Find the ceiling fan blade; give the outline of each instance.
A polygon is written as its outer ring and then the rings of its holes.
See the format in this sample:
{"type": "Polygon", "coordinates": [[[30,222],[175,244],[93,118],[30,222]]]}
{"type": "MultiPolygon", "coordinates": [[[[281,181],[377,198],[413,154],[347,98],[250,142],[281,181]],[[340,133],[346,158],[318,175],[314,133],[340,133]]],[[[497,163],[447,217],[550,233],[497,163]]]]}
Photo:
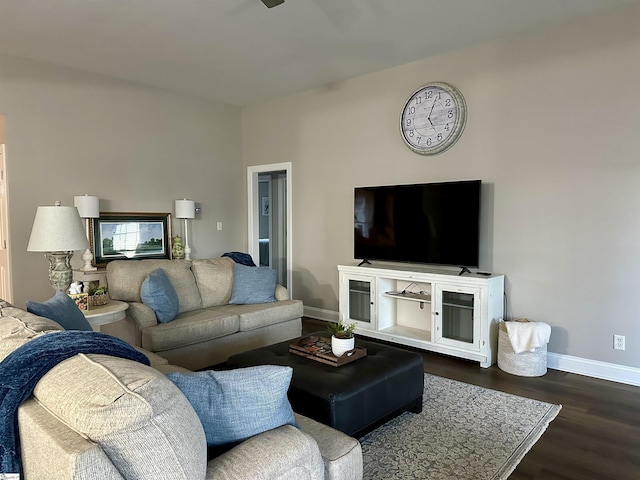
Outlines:
{"type": "Polygon", "coordinates": [[[264,5],[268,8],[272,8],[273,7],[281,4],[284,3],[285,0],[261,0],[264,5]]]}

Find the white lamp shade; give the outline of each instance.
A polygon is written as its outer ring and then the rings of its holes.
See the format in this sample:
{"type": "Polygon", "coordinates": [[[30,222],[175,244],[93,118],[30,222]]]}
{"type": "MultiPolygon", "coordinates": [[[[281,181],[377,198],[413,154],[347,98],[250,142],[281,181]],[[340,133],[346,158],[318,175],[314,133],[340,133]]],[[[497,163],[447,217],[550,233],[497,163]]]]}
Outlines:
{"type": "Polygon", "coordinates": [[[74,196],[74,204],[78,211],[81,218],[99,218],[100,214],[99,209],[99,198],[95,196],[91,196],[86,194],[82,196],[74,196]]]}
{"type": "Polygon", "coordinates": [[[38,206],[28,245],[26,251],[43,252],[53,252],[70,251],[87,249],[89,245],[84,226],[76,207],[68,206],[38,206]]]}
{"type": "Polygon", "coordinates": [[[195,202],[192,200],[182,199],[184,200],[175,200],[175,214],[176,218],[181,219],[191,219],[195,218],[195,202]]]}

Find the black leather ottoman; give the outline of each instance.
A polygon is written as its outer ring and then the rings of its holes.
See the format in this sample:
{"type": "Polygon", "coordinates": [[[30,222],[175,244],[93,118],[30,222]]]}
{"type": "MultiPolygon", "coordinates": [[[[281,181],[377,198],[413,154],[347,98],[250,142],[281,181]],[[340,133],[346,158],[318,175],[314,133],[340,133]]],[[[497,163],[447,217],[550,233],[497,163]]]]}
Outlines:
{"type": "MultiPolygon", "coordinates": [[[[359,437],[405,411],[421,412],[424,378],[422,357],[417,353],[390,346],[362,340],[358,337],[355,344],[367,348],[367,357],[338,367],[323,364],[314,360],[289,353],[288,347],[293,340],[257,349],[230,357],[227,363],[229,367],[235,368],[269,364],[291,366],[294,371],[288,394],[294,411],[337,429],[351,436],[359,437]]],[[[317,332],[309,335],[327,336],[326,332],[317,332]]]]}

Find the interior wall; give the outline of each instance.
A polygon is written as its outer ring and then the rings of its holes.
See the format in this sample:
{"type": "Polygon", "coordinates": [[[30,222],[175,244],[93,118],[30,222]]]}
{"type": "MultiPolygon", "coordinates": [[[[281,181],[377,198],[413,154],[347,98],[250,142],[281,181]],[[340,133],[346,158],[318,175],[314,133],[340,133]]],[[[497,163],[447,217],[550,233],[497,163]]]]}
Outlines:
{"type": "Polygon", "coordinates": [[[537,34],[484,44],[246,108],[243,112],[243,156],[245,166],[277,162],[293,162],[293,289],[306,306],[333,311],[338,310],[338,264],[353,264],[353,189],[357,186],[482,179],[481,270],[507,274],[508,316],[548,322],[553,328],[549,351],[640,368],[640,324],[635,301],[636,275],[640,261],[640,134],[640,61],[640,8],[636,6],[592,17],[537,34]],[[432,157],[413,154],[402,142],[398,127],[401,108],[413,90],[430,81],[447,81],[459,87],[468,103],[468,124],[459,142],[446,152],[432,157]],[[613,350],[613,334],[626,335],[627,351],[613,350]]]}
{"type": "MultiPolygon", "coordinates": [[[[14,303],[22,308],[29,299],[43,301],[53,294],[47,275],[48,263],[40,253],[25,252],[37,206],[52,205],[58,199],[65,205],[73,205],[73,195],[91,194],[100,197],[100,211],[123,212],[173,212],[173,200],[183,198],[194,199],[203,212],[190,222],[190,243],[193,258],[204,258],[246,248],[246,235],[241,148],[241,112],[238,108],[44,63],[0,55],[0,113],[6,116],[6,136],[10,192],[10,217],[13,270],[14,303]],[[216,221],[223,221],[223,231],[216,231],[216,221]]],[[[173,218],[173,235],[181,233],[183,223],[173,218]]],[[[80,251],[72,259],[76,267],[81,266],[80,251]]]]}

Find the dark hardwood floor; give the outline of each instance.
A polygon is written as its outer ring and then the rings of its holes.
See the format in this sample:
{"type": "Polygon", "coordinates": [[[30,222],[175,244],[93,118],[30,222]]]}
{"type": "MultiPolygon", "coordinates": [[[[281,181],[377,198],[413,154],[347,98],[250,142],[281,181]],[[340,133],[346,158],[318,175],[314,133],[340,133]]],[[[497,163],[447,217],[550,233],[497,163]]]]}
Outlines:
{"type": "MultiPolygon", "coordinates": [[[[437,354],[417,350],[424,356],[424,371],[431,374],[546,402],[562,405],[562,410],[512,474],[509,480],[604,480],[640,480],[640,388],[627,385],[549,369],[547,374],[541,377],[520,377],[503,372],[495,365],[486,369],[480,367],[477,363],[437,354]]],[[[326,322],[305,318],[302,329],[305,333],[326,329],[326,322]]]]}

